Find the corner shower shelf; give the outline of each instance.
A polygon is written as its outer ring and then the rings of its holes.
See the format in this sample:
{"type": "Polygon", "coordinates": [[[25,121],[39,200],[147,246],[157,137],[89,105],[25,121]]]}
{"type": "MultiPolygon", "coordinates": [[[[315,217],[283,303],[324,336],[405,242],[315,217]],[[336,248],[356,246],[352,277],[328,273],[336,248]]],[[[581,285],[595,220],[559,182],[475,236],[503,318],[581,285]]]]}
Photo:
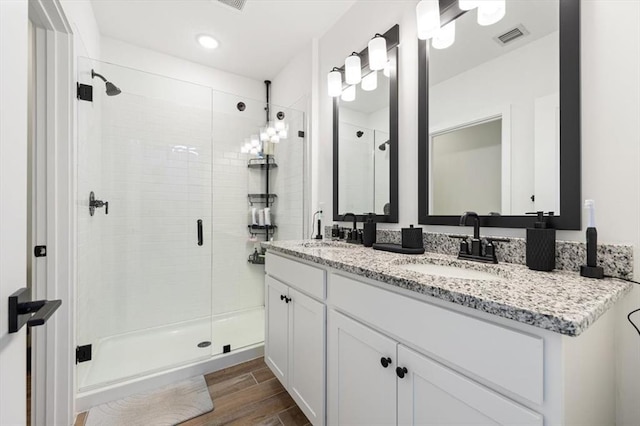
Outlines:
{"type": "Polygon", "coordinates": [[[277,196],[276,194],[266,194],[262,193],[260,194],[248,194],[249,203],[252,205],[255,203],[264,203],[268,202],[268,204],[272,204],[274,203],[277,196]]]}
{"type": "Polygon", "coordinates": [[[273,157],[269,156],[268,157],[268,162],[265,158],[260,158],[250,159],[248,163],[248,168],[266,169],[268,165],[269,169],[273,168],[277,168],[278,166],[273,157]]]}

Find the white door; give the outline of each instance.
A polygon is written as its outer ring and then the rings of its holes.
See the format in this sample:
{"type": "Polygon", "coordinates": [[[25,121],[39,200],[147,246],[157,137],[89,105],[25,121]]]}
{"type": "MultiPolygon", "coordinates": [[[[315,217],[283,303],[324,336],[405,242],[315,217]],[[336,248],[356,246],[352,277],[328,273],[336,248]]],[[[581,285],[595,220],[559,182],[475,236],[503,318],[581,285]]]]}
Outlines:
{"type": "Polygon", "coordinates": [[[345,316],[330,309],[328,328],[328,361],[327,370],[328,425],[337,426],[356,425],[383,426],[396,424],[396,342],[345,316]]]}
{"type": "Polygon", "coordinates": [[[8,334],[7,298],[18,289],[26,286],[26,253],[27,233],[26,229],[27,149],[27,81],[28,5],[27,0],[1,0],[0,5],[0,425],[23,425],[26,421],[26,327],[16,333],[8,334]]]}
{"type": "Polygon", "coordinates": [[[312,424],[317,425],[324,425],[324,365],[325,305],[297,291],[289,288],[289,375],[288,380],[290,393],[312,424]]]}
{"type": "Polygon", "coordinates": [[[398,378],[398,425],[410,425],[437,426],[441,425],[456,426],[468,425],[481,426],[507,425],[512,426],[543,426],[542,416],[525,408],[506,398],[439,364],[434,361],[403,346],[398,344],[398,363],[401,368],[406,368],[407,372],[403,378],[398,378]]]}
{"type": "Polygon", "coordinates": [[[289,287],[277,280],[269,276],[265,276],[265,362],[285,387],[287,386],[288,346],[288,307],[289,287]]]}

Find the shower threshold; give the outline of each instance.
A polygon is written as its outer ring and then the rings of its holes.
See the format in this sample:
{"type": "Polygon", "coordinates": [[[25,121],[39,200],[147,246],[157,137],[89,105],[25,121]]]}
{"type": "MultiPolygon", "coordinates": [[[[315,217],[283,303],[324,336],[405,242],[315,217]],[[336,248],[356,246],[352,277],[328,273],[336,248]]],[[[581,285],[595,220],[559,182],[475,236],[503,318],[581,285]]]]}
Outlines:
{"type": "Polygon", "coordinates": [[[108,337],[94,342],[92,360],[78,366],[78,392],[90,391],[126,380],[138,378],[173,368],[206,360],[224,352],[225,346],[229,345],[231,351],[264,342],[264,306],[210,317],[108,337]],[[203,346],[202,342],[212,342],[203,346]]]}

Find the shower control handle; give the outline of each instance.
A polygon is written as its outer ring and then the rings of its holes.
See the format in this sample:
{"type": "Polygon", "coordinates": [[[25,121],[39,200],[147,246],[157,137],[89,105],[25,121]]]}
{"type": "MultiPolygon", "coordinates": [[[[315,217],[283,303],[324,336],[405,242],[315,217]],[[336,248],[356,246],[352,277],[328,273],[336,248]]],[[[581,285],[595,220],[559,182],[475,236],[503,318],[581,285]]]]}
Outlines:
{"type": "Polygon", "coordinates": [[[105,209],[105,214],[108,214],[109,208],[109,202],[96,199],[93,191],[90,192],[89,201],[89,207],[90,215],[93,216],[96,208],[100,208],[104,207],[105,209]]]}

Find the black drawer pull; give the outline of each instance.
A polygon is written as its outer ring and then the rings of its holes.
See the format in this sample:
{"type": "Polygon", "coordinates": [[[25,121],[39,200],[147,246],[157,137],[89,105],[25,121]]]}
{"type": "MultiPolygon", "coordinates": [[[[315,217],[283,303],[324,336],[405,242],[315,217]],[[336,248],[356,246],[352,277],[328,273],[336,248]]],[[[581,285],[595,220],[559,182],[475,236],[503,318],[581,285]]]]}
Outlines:
{"type": "Polygon", "coordinates": [[[406,367],[397,367],[396,369],[396,373],[399,378],[403,379],[408,372],[408,371],[406,367]]]}
{"type": "Polygon", "coordinates": [[[381,363],[384,368],[387,368],[392,362],[391,358],[387,357],[382,357],[380,360],[381,363]]]}
{"type": "Polygon", "coordinates": [[[203,227],[202,220],[198,219],[197,222],[197,235],[198,243],[197,241],[198,246],[202,246],[203,244],[203,227]]]}

